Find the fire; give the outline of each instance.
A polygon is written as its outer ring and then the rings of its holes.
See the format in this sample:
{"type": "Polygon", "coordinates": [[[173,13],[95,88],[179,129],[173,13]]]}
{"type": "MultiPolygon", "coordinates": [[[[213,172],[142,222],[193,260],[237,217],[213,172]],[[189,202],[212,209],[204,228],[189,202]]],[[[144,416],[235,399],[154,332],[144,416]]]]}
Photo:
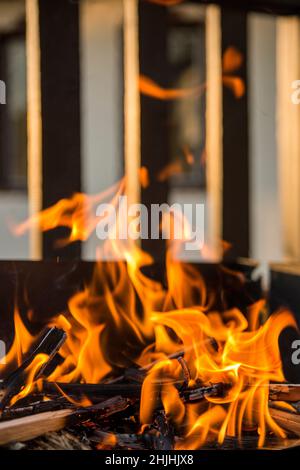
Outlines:
{"type": "Polygon", "coordinates": [[[109,449],[116,446],[118,444],[118,440],[116,436],[114,434],[110,433],[106,433],[103,438],[101,442],[101,443],[98,444],[97,448],[100,449],[104,450],[105,449],[109,449]]]}
{"type": "MultiPolygon", "coordinates": [[[[268,385],[270,381],[284,382],[278,343],[278,338],[283,329],[288,326],[297,327],[291,312],[280,311],[269,318],[264,325],[251,329],[245,316],[237,309],[226,311],[222,314],[215,312],[204,313],[201,309],[193,308],[153,314],[152,319],[154,324],[163,325],[176,334],[185,353],[184,358],[190,369],[192,384],[198,383],[205,384],[221,382],[229,386],[224,397],[207,397],[206,410],[202,410],[200,416],[194,415],[195,421],[190,417],[190,410],[182,411],[182,401],[176,391],[176,386],[171,384],[180,378],[180,368],[175,360],[163,362],[151,370],[143,385],[144,393],[152,400],[142,400],[141,422],[150,421],[153,410],[151,406],[157,399],[157,384],[162,384],[158,377],[168,377],[170,382],[167,387],[167,394],[163,383],[160,392],[164,397],[163,402],[167,415],[170,408],[175,410],[170,416],[176,424],[187,427],[187,433],[179,448],[193,448],[194,434],[201,428],[200,442],[210,434],[217,434],[218,443],[222,444],[226,436],[242,436],[244,425],[250,425],[256,428],[259,436],[258,447],[264,444],[267,429],[271,430],[278,436],[283,438],[285,434],[270,416],[268,409],[268,385]],[[209,338],[214,338],[218,347],[212,347],[209,338]]],[[[253,308],[249,314],[257,315],[257,309],[253,308]]]]}
{"type": "Polygon", "coordinates": [[[185,1],[183,0],[146,0],[150,3],[151,3],[164,6],[170,6],[177,5],[185,1]]]}
{"type": "Polygon", "coordinates": [[[34,341],[34,336],[30,334],[28,330],[25,326],[20,316],[19,310],[15,306],[14,315],[14,340],[12,345],[10,349],[5,358],[4,363],[5,367],[11,366],[14,367],[18,367],[21,365],[23,356],[28,352],[34,341]]]}
{"type": "Polygon", "coordinates": [[[178,158],[161,169],[157,176],[157,180],[160,182],[165,182],[170,178],[175,175],[184,173],[186,165],[190,167],[188,168],[192,168],[192,166],[195,162],[195,158],[188,146],[184,145],[182,149],[183,159],[178,158]]]}
{"type": "Polygon", "coordinates": [[[238,76],[232,74],[240,69],[243,63],[243,56],[236,48],[231,46],[227,48],[223,55],[222,62],[222,70],[223,74],[222,76],[223,84],[232,91],[232,92],[237,99],[242,97],[245,93],[245,85],[243,80],[238,76]]]}
{"type": "MultiPolygon", "coordinates": [[[[96,383],[119,374],[124,368],[135,365],[146,373],[141,392],[140,419],[141,431],[151,423],[157,406],[163,406],[167,417],[177,429],[181,439],[177,442],[177,449],[196,449],[211,441],[222,444],[227,435],[241,439],[245,429],[251,428],[256,432],[259,447],[263,446],[268,431],[283,439],[285,434],[270,415],[268,405],[268,387],[270,382],[284,382],[278,339],[282,331],[288,327],[297,327],[291,312],[281,310],[272,315],[263,323],[265,305],[263,299],[244,312],[236,308],[215,311],[214,306],[215,294],[207,290],[204,279],[195,266],[174,261],[171,248],[183,241],[170,240],[166,263],[167,287],[145,275],[142,268],[153,261],[133,240],[106,240],[100,254],[110,251],[120,256],[119,260],[112,262],[97,261],[92,283],[70,298],[67,311],[59,314],[50,324],[66,330],[67,340],[60,349],[62,363],[56,367],[49,380],[57,382],[75,382],[96,383]],[[182,393],[183,383],[188,391],[198,390],[196,387],[222,384],[222,393],[207,395],[199,402],[188,401],[182,393]]],[[[67,226],[70,230],[68,241],[85,240],[98,219],[91,215],[94,202],[103,200],[115,191],[117,195],[125,190],[125,179],[112,189],[97,196],[76,195],[72,198],[63,200],[17,227],[16,233],[22,233],[36,222],[45,231],[58,226],[67,226]]],[[[34,339],[29,333],[16,310],[14,343],[6,358],[9,366],[21,363],[34,339]]],[[[37,371],[46,358],[38,356],[28,371],[26,384],[20,394],[12,400],[11,404],[32,391],[37,371]]],[[[104,445],[115,445],[116,439],[110,435],[104,445]]],[[[114,205],[118,201],[113,194],[114,205]]]]}
{"type": "MultiPolygon", "coordinates": [[[[149,77],[141,75],[139,79],[139,89],[141,94],[160,100],[165,101],[181,99],[200,98],[206,89],[207,84],[206,83],[195,85],[190,87],[177,89],[175,88],[163,88],[149,77]]],[[[222,60],[222,84],[231,90],[235,98],[240,99],[245,93],[245,84],[243,79],[234,73],[240,69],[243,63],[243,55],[235,47],[230,46],[224,52],[222,60]]]]}
{"type": "Polygon", "coordinates": [[[12,227],[12,232],[17,236],[22,235],[28,231],[31,226],[36,226],[42,231],[46,231],[51,230],[59,226],[69,228],[70,234],[68,238],[62,239],[58,242],[58,246],[61,247],[76,241],[86,241],[95,229],[98,219],[94,216],[95,211],[94,208],[114,195],[113,199],[109,201],[112,204],[117,204],[118,198],[123,192],[124,188],[124,179],[98,195],[89,196],[82,193],[77,193],[68,199],[62,199],[49,209],[46,209],[31,217],[23,223],[12,227]]]}
{"type": "Polygon", "coordinates": [[[165,101],[177,99],[190,98],[197,97],[201,95],[205,88],[204,84],[193,87],[183,89],[169,89],[163,88],[157,84],[149,78],[145,76],[141,75],[139,81],[139,88],[141,93],[148,96],[161,100],[165,100],[165,101]]]}

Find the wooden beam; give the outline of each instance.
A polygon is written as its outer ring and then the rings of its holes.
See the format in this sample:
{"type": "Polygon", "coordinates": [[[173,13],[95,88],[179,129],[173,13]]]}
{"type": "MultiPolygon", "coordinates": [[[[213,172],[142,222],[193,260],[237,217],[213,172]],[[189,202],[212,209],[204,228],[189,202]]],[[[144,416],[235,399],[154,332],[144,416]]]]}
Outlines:
{"type": "Polygon", "coordinates": [[[290,18],[277,18],[277,132],[280,198],[281,208],[282,231],[283,253],[286,259],[293,260],[300,258],[300,135],[299,131],[300,127],[300,105],[292,103],[292,96],[293,90],[292,85],[293,81],[299,79],[300,69],[300,20],[296,17],[290,18]]]}
{"type": "MultiPolygon", "coordinates": [[[[29,212],[30,217],[42,209],[42,133],[41,110],[40,51],[39,22],[39,0],[26,0],[26,41],[27,63],[27,115],[28,149],[28,190],[29,212]]],[[[36,260],[41,259],[42,255],[42,237],[40,232],[38,226],[32,226],[30,230],[30,258],[36,260]]]]}
{"type": "Polygon", "coordinates": [[[208,226],[207,237],[207,242],[216,259],[220,258],[220,241],[222,238],[222,218],[223,164],[222,159],[223,155],[222,144],[222,77],[221,50],[221,19],[220,8],[215,5],[209,5],[206,10],[206,61],[207,77],[206,106],[206,141],[207,163],[207,191],[208,211],[207,222],[208,226]]]}
{"type": "Polygon", "coordinates": [[[139,203],[141,196],[140,191],[139,170],[141,165],[140,146],[140,113],[139,78],[139,58],[138,19],[138,0],[123,0],[124,22],[124,81],[125,85],[124,102],[124,126],[125,162],[126,186],[129,203],[139,203]]]}

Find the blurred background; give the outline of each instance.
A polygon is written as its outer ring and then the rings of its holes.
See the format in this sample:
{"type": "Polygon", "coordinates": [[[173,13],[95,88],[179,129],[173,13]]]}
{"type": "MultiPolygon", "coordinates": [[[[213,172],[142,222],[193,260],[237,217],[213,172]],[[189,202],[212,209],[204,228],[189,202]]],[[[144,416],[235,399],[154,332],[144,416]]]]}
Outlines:
{"type": "MultiPolygon", "coordinates": [[[[79,191],[91,194],[103,191],[121,178],[127,168],[134,172],[138,166],[147,168],[150,184],[145,188],[135,188],[143,203],[205,203],[206,241],[212,248],[208,258],[214,260],[218,255],[218,243],[222,240],[232,245],[231,256],[250,257],[262,262],[296,260],[300,258],[300,106],[292,103],[292,82],[300,78],[300,1],[285,1],[225,2],[214,4],[198,1],[171,2],[165,7],[160,0],[0,0],[0,79],[6,83],[6,104],[0,107],[0,259],[72,258],[95,259],[96,238],[59,250],[54,249],[53,243],[59,231],[44,235],[30,233],[20,238],[13,236],[10,229],[12,224],[26,219],[29,215],[79,191]]],[[[163,255],[164,242],[146,240],[143,246],[157,258],[163,255]]]]}

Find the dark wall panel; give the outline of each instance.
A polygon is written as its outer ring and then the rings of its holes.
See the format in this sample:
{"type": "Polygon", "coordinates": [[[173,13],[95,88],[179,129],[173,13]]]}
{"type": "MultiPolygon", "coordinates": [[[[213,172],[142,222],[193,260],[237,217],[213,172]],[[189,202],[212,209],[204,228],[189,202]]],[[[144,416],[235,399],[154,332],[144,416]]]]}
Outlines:
{"type": "MultiPolygon", "coordinates": [[[[80,73],[79,50],[79,2],[72,2],[68,0],[39,0],[40,25],[41,73],[42,119],[43,187],[43,208],[47,207],[55,203],[61,198],[68,197],[81,190],[80,133],[80,73]]],[[[61,235],[60,229],[44,235],[43,246],[43,253],[46,258],[59,256],[65,258],[80,257],[80,244],[73,244],[62,250],[54,249],[55,240],[61,235]]]]}
{"type": "Polygon", "coordinates": [[[245,83],[245,94],[240,98],[236,98],[231,90],[223,85],[223,239],[232,244],[231,256],[249,256],[249,174],[248,151],[248,117],[247,94],[247,17],[246,13],[222,7],[221,19],[222,37],[222,54],[230,47],[235,47],[243,55],[243,63],[236,73],[245,83]]]}
{"type": "MultiPolygon", "coordinates": [[[[151,185],[142,191],[142,203],[146,205],[149,209],[151,204],[159,204],[167,202],[168,190],[167,183],[161,183],[157,181],[157,175],[162,168],[168,163],[168,102],[153,99],[152,97],[141,95],[141,165],[148,167],[151,185]]],[[[140,2],[139,7],[139,45],[140,73],[150,78],[163,87],[169,87],[169,81],[167,59],[167,8],[144,2],[140,2]]],[[[164,258],[165,244],[164,240],[152,240],[143,240],[143,248],[158,260],[164,258]]]]}

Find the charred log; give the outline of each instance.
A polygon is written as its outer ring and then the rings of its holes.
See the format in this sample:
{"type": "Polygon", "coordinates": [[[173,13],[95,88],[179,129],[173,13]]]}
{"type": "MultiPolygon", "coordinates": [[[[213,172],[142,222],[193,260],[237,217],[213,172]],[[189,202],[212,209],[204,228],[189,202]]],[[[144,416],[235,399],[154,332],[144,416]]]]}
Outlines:
{"type": "Polygon", "coordinates": [[[25,359],[23,363],[2,382],[0,392],[0,410],[3,410],[10,401],[12,397],[18,394],[22,389],[26,383],[26,378],[28,373],[28,369],[36,357],[40,354],[44,354],[48,356],[48,358],[36,373],[35,380],[43,377],[44,373],[58,351],[67,338],[66,332],[55,327],[51,327],[42,333],[36,345],[29,356],[25,359]]]}
{"type": "Polygon", "coordinates": [[[68,426],[74,425],[77,423],[86,421],[93,417],[93,419],[104,419],[116,413],[123,411],[130,406],[129,400],[117,396],[112,399],[107,400],[95,405],[84,408],[72,409],[68,408],[56,411],[50,411],[2,422],[0,424],[0,445],[7,445],[13,442],[22,442],[30,440],[53,431],[58,431],[68,426]]]}

